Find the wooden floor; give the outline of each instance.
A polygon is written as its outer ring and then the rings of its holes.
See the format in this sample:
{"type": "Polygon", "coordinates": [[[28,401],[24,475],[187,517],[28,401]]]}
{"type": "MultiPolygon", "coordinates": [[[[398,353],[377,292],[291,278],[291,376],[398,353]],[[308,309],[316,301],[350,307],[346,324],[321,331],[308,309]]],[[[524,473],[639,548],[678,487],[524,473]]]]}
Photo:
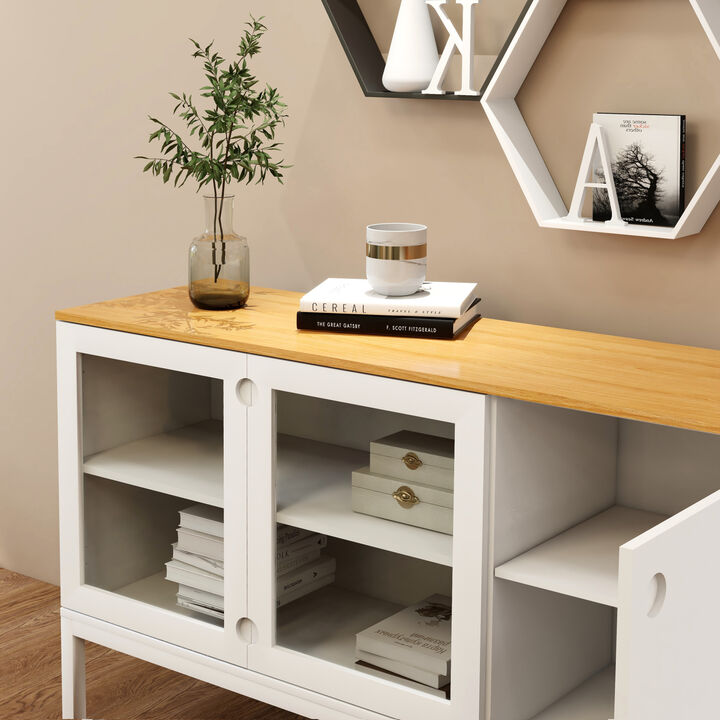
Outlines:
{"type": "MultiPolygon", "coordinates": [[[[298,716],[89,643],[87,649],[87,717],[110,720],[300,720],[298,716]]],[[[61,715],[59,588],[0,568],[0,718],[10,720],[59,720],[61,715]]]]}

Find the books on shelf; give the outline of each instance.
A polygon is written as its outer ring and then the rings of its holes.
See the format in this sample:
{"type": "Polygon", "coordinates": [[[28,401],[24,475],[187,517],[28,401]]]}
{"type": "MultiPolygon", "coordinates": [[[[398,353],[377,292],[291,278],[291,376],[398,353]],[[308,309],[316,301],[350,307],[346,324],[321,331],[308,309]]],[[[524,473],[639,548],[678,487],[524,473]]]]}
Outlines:
{"type": "Polygon", "coordinates": [[[288,604],[334,582],[336,565],[336,559],[321,552],[327,545],[327,536],[283,525],[277,525],[276,563],[276,604],[278,608],[288,604]]]}
{"type": "Polygon", "coordinates": [[[449,682],[451,671],[451,598],[440,595],[433,595],[414,605],[404,609],[357,634],[356,639],[356,659],[432,687],[441,688],[449,682]]]}
{"type": "Polygon", "coordinates": [[[222,619],[224,610],[224,522],[222,509],[206,505],[197,504],[179,511],[180,523],[177,529],[178,541],[172,545],[172,559],[166,563],[166,579],[178,584],[176,599],[178,606],[215,618],[222,619]]]}
{"type": "MultiPolygon", "coordinates": [[[[611,113],[596,113],[592,120],[603,127],[612,164],[612,169],[623,220],[631,224],[675,227],[685,208],[685,161],[686,117],[682,115],[666,115],[611,113]]],[[[612,218],[606,189],[596,189],[593,194],[593,220],[604,221],[612,218]]],[[[595,182],[605,182],[599,161],[593,172],[595,182]]]]}
{"type": "Polygon", "coordinates": [[[222,576],[216,573],[206,571],[177,560],[172,560],[166,563],[166,579],[177,583],[186,585],[218,595],[223,595],[224,580],[222,576]]]}
{"type": "Polygon", "coordinates": [[[224,538],[224,532],[223,509],[202,504],[197,504],[180,511],[180,527],[197,532],[208,534],[220,538],[224,538]]]}
{"type": "Polygon", "coordinates": [[[205,533],[201,533],[179,527],[177,533],[178,537],[177,546],[179,550],[190,553],[203,556],[218,561],[223,561],[224,557],[224,544],[223,539],[205,533]]]}
{"type": "Polygon", "coordinates": [[[202,570],[224,576],[224,562],[221,560],[216,560],[210,557],[185,551],[178,548],[178,543],[172,543],[173,550],[172,559],[195,567],[202,570]]]}

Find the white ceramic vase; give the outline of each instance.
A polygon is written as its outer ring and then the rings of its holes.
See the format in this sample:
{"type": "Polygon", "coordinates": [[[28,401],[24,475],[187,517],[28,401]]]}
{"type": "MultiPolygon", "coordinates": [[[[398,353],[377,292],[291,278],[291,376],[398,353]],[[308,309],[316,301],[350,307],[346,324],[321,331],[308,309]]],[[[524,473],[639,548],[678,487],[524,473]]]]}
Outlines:
{"type": "Polygon", "coordinates": [[[402,0],[382,81],[385,88],[392,92],[418,92],[427,88],[439,61],[439,56],[433,32],[429,9],[424,0],[402,0]]]}

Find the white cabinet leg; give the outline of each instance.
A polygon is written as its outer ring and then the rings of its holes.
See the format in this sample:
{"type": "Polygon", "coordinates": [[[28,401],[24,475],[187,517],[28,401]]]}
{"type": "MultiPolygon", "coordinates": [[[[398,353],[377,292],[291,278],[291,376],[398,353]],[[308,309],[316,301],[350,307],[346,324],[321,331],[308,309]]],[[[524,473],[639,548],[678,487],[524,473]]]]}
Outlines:
{"type": "Polygon", "coordinates": [[[86,717],[85,678],[85,653],[84,640],[73,636],[71,624],[67,619],[61,619],[61,662],[62,684],[62,714],[63,720],[74,720],[86,717]]]}

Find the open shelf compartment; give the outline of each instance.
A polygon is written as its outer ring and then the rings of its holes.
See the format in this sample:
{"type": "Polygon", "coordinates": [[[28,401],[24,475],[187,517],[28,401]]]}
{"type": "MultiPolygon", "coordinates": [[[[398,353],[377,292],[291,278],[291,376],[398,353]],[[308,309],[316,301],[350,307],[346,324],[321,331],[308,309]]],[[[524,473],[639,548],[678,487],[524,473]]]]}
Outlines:
{"type": "Polygon", "coordinates": [[[211,378],[84,354],[82,361],[82,425],[83,469],[87,474],[175,496],[190,501],[223,507],[223,424],[222,381],[211,378]]]}

